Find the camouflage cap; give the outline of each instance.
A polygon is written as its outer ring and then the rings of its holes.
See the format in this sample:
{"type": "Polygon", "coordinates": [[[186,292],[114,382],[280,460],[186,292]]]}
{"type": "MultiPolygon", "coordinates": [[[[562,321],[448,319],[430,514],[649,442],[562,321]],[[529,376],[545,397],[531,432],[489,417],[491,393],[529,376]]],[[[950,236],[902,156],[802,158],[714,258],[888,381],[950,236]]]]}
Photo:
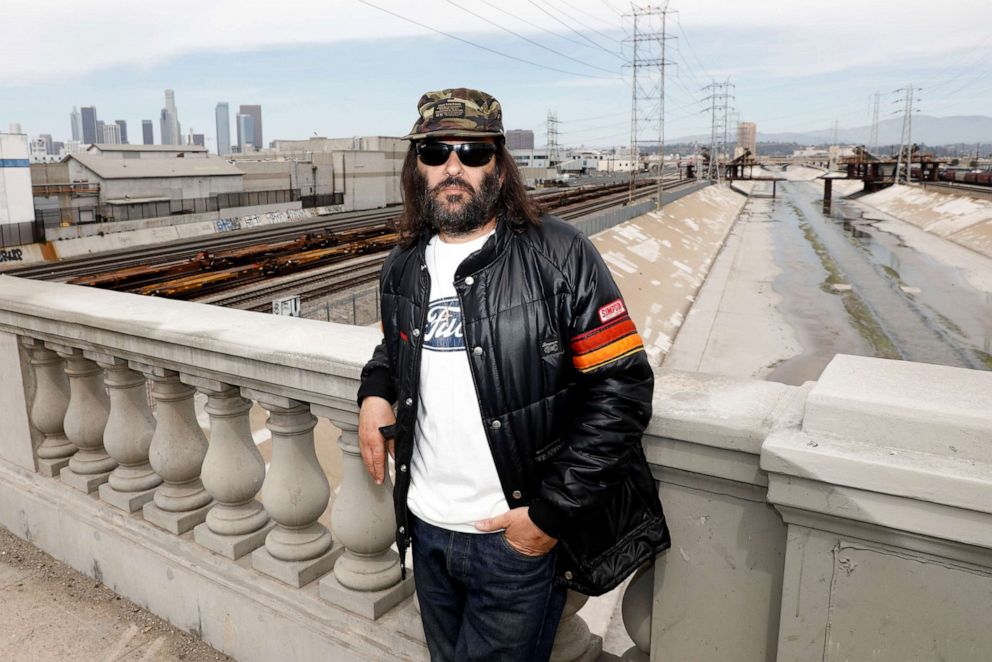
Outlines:
{"type": "Polygon", "coordinates": [[[481,91],[465,88],[451,88],[425,93],[418,102],[419,117],[411,131],[403,139],[414,140],[429,137],[441,137],[504,136],[500,103],[493,97],[481,91]]]}

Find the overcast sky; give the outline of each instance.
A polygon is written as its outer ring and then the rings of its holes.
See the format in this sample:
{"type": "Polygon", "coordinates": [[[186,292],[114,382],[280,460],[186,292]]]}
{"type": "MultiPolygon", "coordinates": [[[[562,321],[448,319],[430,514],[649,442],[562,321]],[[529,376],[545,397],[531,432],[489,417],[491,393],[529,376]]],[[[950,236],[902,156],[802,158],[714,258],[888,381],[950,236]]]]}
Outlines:
{"type": "MultiPolygon", "coordinates": [[[[153,119],[157,142],[164,88],[174,89],[182,127],[206,134],[213,148],[215,103],[262,104],[264,140],[310,136],[403,135],[413,123],[417,98],[426,90],[463,85],[487,90],[502,101],[506,127],[534,129],[537,145],[544,145],[547,111],[557,112],[563,145],[623,145],[630,137],[630,44],[623,41],[631,33],[630,4],[615,0],[367,0],[280,1],[182,0],[154,3],[94,0],[73,4],[52,0],[3,0],[0,46],[0,130],[17,121],[28,134],[51,133],[57,141],[69,138],[69,113],[73,106],[95,105],[101,120],[126,119],[132,143],[140,141],[140,120],[153,119]]],[[[784,0],[672,0],[667,24],[666,129],[667,138],[710,133],[708,82],[730,78],[740,119],[757,122],[760,133],[862,126],[870,122],[869,100],[874,91],[882,92],[881,120],[901,110],[893,91],[913,82],[922,113],[938,116],[992,114],[992,4],[986,0],[837,0],[819,3],[784,0]]]]}

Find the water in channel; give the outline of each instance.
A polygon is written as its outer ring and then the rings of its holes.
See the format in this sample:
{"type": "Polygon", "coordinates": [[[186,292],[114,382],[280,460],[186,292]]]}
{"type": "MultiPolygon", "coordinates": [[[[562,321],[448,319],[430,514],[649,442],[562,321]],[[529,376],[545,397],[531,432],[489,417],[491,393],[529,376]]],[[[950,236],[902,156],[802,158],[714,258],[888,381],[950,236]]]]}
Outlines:
{"type": "Polygon", "coordinates": [[[822,207],[822,182],[778,182],[778,199],[768,207],[769,222],[775,223],[774,257],[782,271],[774,283],[774,290],[784,298],[779,309],[795,331],[803,352],[776,365],[766,379],[795,385],[816,378],[835,353],[884,357],[980,369],[992,369],[990,346],[992,330],[992,294],[972,286],[959,269],[909,247],[893,234],[880,230],[862,216],[863,209],[853,202],[835,200],[829,212],[822,207]]]}

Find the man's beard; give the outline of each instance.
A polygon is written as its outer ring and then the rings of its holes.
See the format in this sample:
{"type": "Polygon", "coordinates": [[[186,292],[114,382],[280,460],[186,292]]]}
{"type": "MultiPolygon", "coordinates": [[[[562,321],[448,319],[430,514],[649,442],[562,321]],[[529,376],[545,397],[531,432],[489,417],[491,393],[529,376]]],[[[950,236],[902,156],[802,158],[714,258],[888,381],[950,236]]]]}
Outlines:
{"type": "Polygon", "coordinates": [[[467,234],[483,226],[493,217],[500,194],[500,182],[496,172],[486,174],[478,191],[463,179],[456,177],[448,177],[432,188],[428,190],[426,177],[419,170],[415,172],[415,182],[418,210],[423,224],[435,231],[454,236],[467,234]],[[440,195],[448,201],[442,201],[439,197],[438,192],[449,186],[461,187],[465,193],[458,195],[440,195]],[[458,203],[459,199],[463,200],[467,195],[469,200],[458,203]],[[450,207],[446,202],[456,204],[450,207]]]}

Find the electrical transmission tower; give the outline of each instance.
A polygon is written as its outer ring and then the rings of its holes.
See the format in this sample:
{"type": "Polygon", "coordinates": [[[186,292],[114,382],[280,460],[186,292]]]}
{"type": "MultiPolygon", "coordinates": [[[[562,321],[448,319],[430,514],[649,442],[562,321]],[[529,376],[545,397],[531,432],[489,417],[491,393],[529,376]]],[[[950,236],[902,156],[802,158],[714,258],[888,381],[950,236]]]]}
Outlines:
{"type": "Polygon", "coordinates": [[[900,146],[895,175],[895,183],[898,184],[903,174],[903,161],[905,153],[905,180],[908,185],[911,179],[912,146],[912,117],[914,100],[918,102],[921,100],[914,98],[916,92],[923,88],[916,88],[910,83],[906,87],[895,90],[894,93],[904,92],[903,120],[900,141],[900,146]]]}
{"type": "Polygon", "coordinates": [[[871,125],[869,138],[866,148],[869,153],[874,154],[879,145],[879,138],[878,134],[879,124],[879,119],[880,93],[876,92],[872,97],[871,108],[871,125]]]}
{"type": "Polygon", "coordinates": [[[671,65],[666,56],[666,41],[675,38],[667,35],[667,17],[670,13],[667,0],[661,5],[631,5],[631,13],[623,15],[632,20],[632,34],[624,41],[631,44],[632,54],[629,64],[623,66],[631,68],[632,75],[631,128],[630,152],[631,170],[628,201],[633,199],[642,148],[647,152],[656,152],[659,162],[656,198],[657,210],[662,207],[662,179],[664,168],[665,68],[671,65]]]}
{"type": "Polygon", "coordinates": [[[553,167],[560,164],[559,129],[558,127],[559,123],[556,112],[549,110],[547,116],[547,145],[548,167],[553,167]]]}
{"type": "Polygon", "coordinates": [[[728,141],[729,124],[728,119],[732,105],[730,89],[734,87],[728,78],[721,83],[715,81],[704,87],[702,91],[710,91],[709,95],[703,99],[710,101],[711,127],[710,153],[707,171],[707,180],[720,182],[723,177],[719,163],[720,155],[725,152],[728,141]]]}

